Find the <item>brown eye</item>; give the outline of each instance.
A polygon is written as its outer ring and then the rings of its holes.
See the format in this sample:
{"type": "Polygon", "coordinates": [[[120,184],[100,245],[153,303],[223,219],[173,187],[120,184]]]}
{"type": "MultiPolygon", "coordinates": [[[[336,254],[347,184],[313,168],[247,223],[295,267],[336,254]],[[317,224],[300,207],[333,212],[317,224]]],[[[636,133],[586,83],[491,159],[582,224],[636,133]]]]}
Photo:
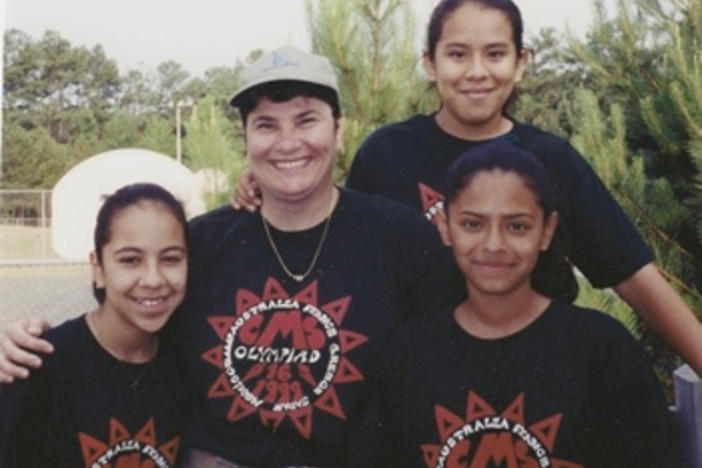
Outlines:
{"type": "Polygon", "coordinates": [[[466,230],[471,231],[475,231],[479,230],[482,226],[482,222],[478,220],[472,219],[466,219],[462,221],[461,220],[460,225],[466,230]]]}
{"type": "Polygon", "coordinates": [[[510,223],[508,227],[511,232],[520,233],[521,233],[525,232],[529,230],[529,226],[525,223],[517,222],[512,222],[514,223],[510,223]]]}
{"type": "Polygon", "coordinates": [[[171,264],[176,264],[180,263],[183,259],[183,256],[179,255],[168,255],[161,258],[164,263],[171,264]]]}
{"type": "Polygon", "coordinates": [[[124,265],[127,266],[136,266],[140,262],[140,258],[136,256],[128,256],[124,257],[120,257],[118,261],[119,263],[124,265]]]}

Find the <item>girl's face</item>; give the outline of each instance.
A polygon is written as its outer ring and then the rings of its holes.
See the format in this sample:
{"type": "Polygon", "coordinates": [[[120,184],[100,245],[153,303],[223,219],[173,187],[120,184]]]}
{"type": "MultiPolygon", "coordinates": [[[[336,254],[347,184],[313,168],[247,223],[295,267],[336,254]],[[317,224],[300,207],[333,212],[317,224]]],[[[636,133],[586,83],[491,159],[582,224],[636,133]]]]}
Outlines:
{"type": "Polygon", "coordinates": [[[121,210],[112,218],[109,231],[109,241],[102,247],[102,263],[98,261],[95,253],[91,254],[94,280],[99,288],[105,288],[106,298],[101,307],[116,323],[138,333],[154,333],[161,329],[184,298],[187,272],[187,249],[183,228],[175,216],[160,202],[142,200],[121,210]]]}
{"type": "Polygon", "coordinates": [[[522,77],[527,61],[526,51],[516,51],[511,24],[507,16],[499,10],[468,2],[458,8],[446,18],[433,57],[424,54],[424,64],[430,79],[435,82],[443,105],[436,116],[443,129],[455,135],[471,139],[485,138],[504,133],[506,120],[502,115],[502,111],[515,85],[522,77]]]}
{"type": "Polygon", "coordinates": [[[502,296],[531,289],[531,275],[540,253],[548,248],[558,221],[555,211],[545,220],[543,209],[523,179],[518,174],[496,170],[478,172],[453,201],[447,206],[447,216],[439,217],[439,228],[444,243],[452,248],[457,264],[465,276],[471,298],[475,294],[502,296]]]}

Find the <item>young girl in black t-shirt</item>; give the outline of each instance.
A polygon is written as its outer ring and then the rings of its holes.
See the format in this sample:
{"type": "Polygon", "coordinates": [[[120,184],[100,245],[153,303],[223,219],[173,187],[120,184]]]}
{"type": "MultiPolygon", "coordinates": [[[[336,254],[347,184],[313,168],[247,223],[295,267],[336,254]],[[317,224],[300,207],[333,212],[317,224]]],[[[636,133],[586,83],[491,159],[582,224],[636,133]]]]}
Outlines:
{"type": "Polygon", "coordinates": [[[533,156],[505,142],[493,142],[466,152],[448,171],[444,210],[437,217],[443,242],[452,249],[456,262],[464,276],[469,297],[454,309],[424,317],[403,326],[390,347],[378,388],[380,434],[378,467],[457,467],[548,466],[564,468],[658,467],[681,466],[676,459],[676,431],[644,350],[617,321],[601,313],[570,305],[577,292],[577,284],[555,236],[559,219],[545,170],[533,156]]]}
{"type": "Polygon", "coordinates": [[[4,386],[0,392],[0,466],[6,468],[124,466],[176,467],[187,410],[187,400],[173,344],[160,332],[184,297],[187,272],[186,219],[180,203],[166,190],[154,184],[135,184],[122,188],[106,199],[98,214],[95,232],[95,248],[90,257],[93,273],[93,288],[99,307],[50,331],[44,336],[56,350],[29,379],[4,386]]]}

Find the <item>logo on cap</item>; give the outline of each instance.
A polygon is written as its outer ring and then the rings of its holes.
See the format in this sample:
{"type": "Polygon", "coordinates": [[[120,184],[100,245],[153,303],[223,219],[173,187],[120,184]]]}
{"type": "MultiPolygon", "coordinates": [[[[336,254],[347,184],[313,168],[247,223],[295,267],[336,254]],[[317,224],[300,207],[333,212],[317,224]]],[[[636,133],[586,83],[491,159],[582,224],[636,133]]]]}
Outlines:
{"type": "Polygon", "coordinates": [[[272,52],[272,62],[273,66],[270,68],[281,68],[289,66],[299,66],[299,64],[291,61],[287,59],[281,55],[277,52],[272,52]]]}

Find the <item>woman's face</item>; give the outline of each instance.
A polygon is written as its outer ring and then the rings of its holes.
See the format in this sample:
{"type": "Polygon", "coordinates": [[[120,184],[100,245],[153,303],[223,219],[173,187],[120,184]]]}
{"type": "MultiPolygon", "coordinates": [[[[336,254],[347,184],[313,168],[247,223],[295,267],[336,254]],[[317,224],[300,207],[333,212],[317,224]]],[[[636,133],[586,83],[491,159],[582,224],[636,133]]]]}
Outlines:
{"type": "Polygon", "coordinates": [[[500,134],[504,121],[502,111],[517,82],[521,79],[527,60],[526,52],[516,50],[512,28],[507,16],[499,10],[468,2],[459,7],[446,18],[432,58],[425,53],[424,62],[429,78],[435,82],[443,105],[437,115],[437,120],[444,130],[456,135],[471,139],[486,138],[500,134]]]}
{"type": "Polygon", "coordinates": [[[331,186],[335,154],[341,145],[342,137],[341,121],[334,119],[331,107],[320,99],[308,97],[296,97],[286,102],[273,102],[264,98],[248,115],[246,127],[246,139],[250,168],[262,192],[264,200],[277,199],[287,202],[294,202],[308,200],[316,195],[327,192],[331,186]]]}
{"type": "Polygon", "coordinates": [[[187,275],[187,250],[183,226],[163,204],[153,201],[141,201],[118,211],[110,222],[109,240],[102,248],[102,261],[98,261],[95,255],[91,255],[94,280],[97,286],[105,289],[105,300],[101,307],[104,312],[112,315],[113,321],[131,331],[149,334],[154,333],[161,329],[184,298],[187,275]]]}
{"type": "Polygon", "coordinates": [[[500,170],[478,172],[447,207],[447,216],[439,217],[439,227],[444,243],[452,248],[457,264],[465,276],[470,295],[481,294],[495,296],[508,295],[516,291],[531,289],[531,275],[541,252],[548,248],[557,224],[557,214],[553,213],[545,220],[543,209],[528,186],[520,176],[513,172],[505,172],[500,170]]]}

